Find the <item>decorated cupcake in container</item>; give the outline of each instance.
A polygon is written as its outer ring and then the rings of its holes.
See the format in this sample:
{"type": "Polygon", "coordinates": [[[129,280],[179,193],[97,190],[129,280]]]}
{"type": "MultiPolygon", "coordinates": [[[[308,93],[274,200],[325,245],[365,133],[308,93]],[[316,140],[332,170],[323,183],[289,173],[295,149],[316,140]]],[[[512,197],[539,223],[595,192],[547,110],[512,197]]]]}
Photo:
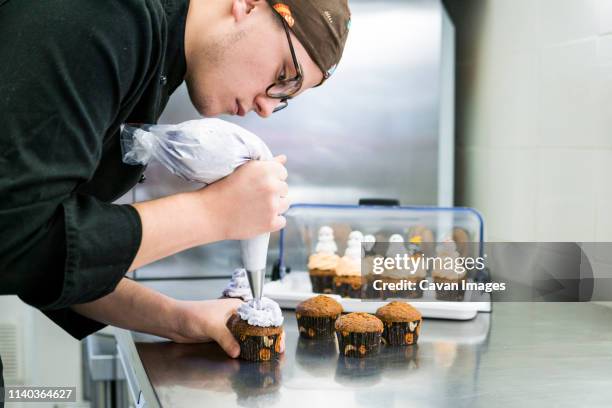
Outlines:
{"type": "Polygon", "coordinates": [[[249,283],[245,268],[236,268],[233,273],[230,281],[226,287],[223,292],[222,297],[229,298],[239,298],[246,301],[252,299],[252,295],[249,283]]]}
{"type": "Polygon", "coordinates": [[[436,299],[440,300],[457,301],[462,301],[465,295],[465,291],[462,286],[467,277],[467,271],[464,269],[462,270],[457,267],[457,260],[460,256],[455,243],[452,239],[448,238],[438,245],[436,252],[437,258],[434,263],[432,274],[433,281],[436,286],[436,299]]]}
{"type": "Polygon", "coordinates": [[[403,237],[399,234],[393,234],[389,239],[389,244],[386,256],[395,260],[398,256],[401,260],[399,267],[389,269],[385,269],[381,277],[383,282],[389,284],[393,284],[400,287],[393,289],[388,288],[382,291],[383,298],[420,298],[424,295],[419,283],[426,278],[426,271],[422,259],[418,261],[418,256],[413,257],[410,252],[404,245],[403,237]],[[409,288],[407,282],[410,282],[412,289],[409,288]]]}
{"type": "Polygon", "coordinates": [[[382,256],[375,253],[374,248],[376,244],[376,236],[369,234],[364,236],[362,245],[364,249],[364,257],[362,263],[362,274],[363,278],[362,293],[362,299],[377,299],[381,298],[381,293],[373,288],[373,281],[379,277],[373,273],[374,267],[374,262],[376,258],[382,258],[382,256]]]}
{"type": "Polygon", "coordinates": [[[239,306],[236,313],[232,315],[228,321],[227,325],[230,331],[237,340],[240,346],[240,358],[253,361],[268,361],[278,356],[280,353],[283,329],[282,325],[283,321],[283,316],[279,305],[271,299],[263,297],[259,302],[252,300],[239,306]]]}
{"type": "Polygon", "coordinates": [[[358,231],[353,231],[349,236],[345,255],[340,259],[336,268],[336,273],[333,282],[333,293],[337,294],[344,297],[357,298],[361,298],[362,284],[362,273],[361,269],[362,249],[361,242],[363,235],[358,231]]]}
{"type": "Polygon", "coordinates": [[[380,307],[376,312],[376,316],[383,322],[384,328],[382,336],[382,340],[383,344],[395,346],[399,346],[416,344],[419,336],[422,323],[422,316],[419,311],[407,303],[399,301],[393,301],[384,306],[380,307]]]}
{"type": "Polygon", "coordinates": [[[364,357],[368,355],[378,353],[380,346],[382,333],[384,329],[383,324],[378,318],[370,314],[361,312],[357,312],[340,316],[336,321],[335,327],[338,340],[339,350],[342,355],[350,357],[364,357]]]}
{"type": "Polygon", "coordinates": [[[296,308],[296,317],[300,334],[302,337],[309,338],[330,337],[334,335],[335,331],[335,321],[340,316],[343,311],[342,305],[335,300],[328,296],[323,295],[319,295],[308,299],[298,304],[296,308]]]}
{"type": "Polygon", "coordinates": [[[328,226],[322,226],[319,230],[317,243],[315,249],[315,253],[309,256],[308,264],[309,274],[313,292],[318,293],[332,293],[333,281],[336,271],[336,267],[340,257],[336,254],[337,250],[337,246],[334,239],[333,229],[328,226]]]}

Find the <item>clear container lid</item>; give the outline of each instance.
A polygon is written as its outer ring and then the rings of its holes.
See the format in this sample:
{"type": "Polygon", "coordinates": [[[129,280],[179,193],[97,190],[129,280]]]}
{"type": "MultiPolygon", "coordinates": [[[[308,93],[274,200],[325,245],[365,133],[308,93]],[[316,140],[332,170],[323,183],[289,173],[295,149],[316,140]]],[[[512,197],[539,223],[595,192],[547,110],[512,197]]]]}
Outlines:
{"type": "Polygon", "coordinates": [[[390,235],[399,234],[407,241],[418,234],[422,240],[423,252],[427,255],[433,254],[437,243],[450,238],[456,241],[463,256],[482,256],[484,227],[482,217],[476,209],[465,207],[443,207],[363,205],[299,204],[293,204],[285,214],[287,225],[280,233],[280,266],[282,271],[289,267],[293,270],[306,271],[308,256],[314,252],[320,226],[328,225],[332,227],[339,254],[344,254],[349,234],[355,229],[365,234],[375,235],[377,243],[388,242],[390,235]]]}

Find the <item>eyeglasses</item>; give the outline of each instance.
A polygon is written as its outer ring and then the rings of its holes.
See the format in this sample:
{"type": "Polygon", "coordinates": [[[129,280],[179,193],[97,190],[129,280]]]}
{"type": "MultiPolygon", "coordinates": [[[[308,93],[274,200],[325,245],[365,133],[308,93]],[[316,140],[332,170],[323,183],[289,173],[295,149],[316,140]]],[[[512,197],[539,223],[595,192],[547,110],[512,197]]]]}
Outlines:
{"type": "Polygon", "coordinates": [[[280,99],[280,104],[274,108],[273,113],[277,112],[287,107],[289,98],[290,100],[301,88],[303,81],[303,75],[301,67],[297,59],[291,39],[289,29],[285,20],[279,14],[275,13],[280,19],[283,25],[287,38],[296,74],[295,77],[288,79],[283,76],[287,75],[284,73],[274,83],[267,87],[266,92],[267,96],[274,99],[280,99]]]}

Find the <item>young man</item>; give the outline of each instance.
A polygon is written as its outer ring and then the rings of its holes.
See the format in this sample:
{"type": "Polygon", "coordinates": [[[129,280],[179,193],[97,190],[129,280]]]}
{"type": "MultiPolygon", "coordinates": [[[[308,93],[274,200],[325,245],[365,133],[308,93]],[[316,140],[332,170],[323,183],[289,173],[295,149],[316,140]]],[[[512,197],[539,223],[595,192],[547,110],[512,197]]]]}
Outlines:
{"type": "Polygon", "coordinates": [[[39,309],[77,339],[85,336],[108,324],[158,335],[180,342],[217,341],[230,356],[237,357],[240,348],[224,324],[239,302],[234,300],[176,301],[124,277],[124,273],[191,247],[227,239],[242,239],[284,227],[283,212],[288,208],[285,157],[280,155],[275,161],[248,163],[226,178],[201,190],[130,205],[110,204],[136,184],[145,169],[122,164],[118,133],[121,123],[155,123],[172,93],[185,79],[193,104],[202,115],[245,114],[252,110],[264,118],[287,105],[290,99],[326,80],[340,59],[348,31],[350,13],[345,0],[0,0],[0,81],[0,294],[14,294],[39,309]]]}

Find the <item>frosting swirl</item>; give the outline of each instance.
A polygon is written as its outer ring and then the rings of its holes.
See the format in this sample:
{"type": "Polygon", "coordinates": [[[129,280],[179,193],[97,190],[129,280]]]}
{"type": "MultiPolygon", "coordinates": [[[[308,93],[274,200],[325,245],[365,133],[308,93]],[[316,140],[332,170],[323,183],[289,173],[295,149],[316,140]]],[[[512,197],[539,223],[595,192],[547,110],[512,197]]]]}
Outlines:
{"type": "Polygon", "coordinates": [[[223,291],[223,296],[230,298],[241,298],[244,300],[248,300],[252,299],[252,295],[249,283],[245,268],[236,268],[233,273],[230,281],[226,287],[223,291]]]}
{"type": "Polygon", "coordinates": [[[361,262],[360,258],[356,258],[346,255],[339,259],[339,261],[336,267],[336,274],[339,276],[357,276],[361,275],[361,262]]]}
{"type": "Polygon", "coordinates": [[[311,269],[330,270],[334,270],[337,265],[339,260],[339,256],[333,253],[315,253],[310,256],[308,262],[308,268],[311,269]]]}
{"type": "Polygon", "coordinates": [[[278,304],[269,298],[264,297],[258,302],[254,299],[253,299],[239,306],[237,312],[241,319],[247,322],[249,325],[263,327],[278,327],[282,325],[284,319],[280,308],[278,304]]]}
{"type": "Polygon", "coordinates": [[[467,270],[459,273],[452,267],[445,267],[445,264],[451,264],[448,259],[452,260],[452,264],[454,265],[456,259],[461,256],[457,250],[455,242],[451,240],[446,240],[438,246],[436,252],[437,256],[441,261],[442,266],[438,265],[432,270],[432,277],[439,277],[449,279],[463,279],[467,274],[467,270]]]}

